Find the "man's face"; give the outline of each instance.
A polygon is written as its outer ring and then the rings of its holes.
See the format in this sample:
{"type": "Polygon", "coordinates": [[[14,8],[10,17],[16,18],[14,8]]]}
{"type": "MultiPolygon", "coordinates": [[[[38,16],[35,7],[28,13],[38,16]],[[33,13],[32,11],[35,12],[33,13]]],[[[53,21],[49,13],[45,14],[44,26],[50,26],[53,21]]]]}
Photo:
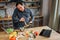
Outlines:
{"type": "Polygon", "coordinates": [[[24,6],[23,6],[19,4],[17,6],[18,10],[23,11],[24,11],[24,6]]]}

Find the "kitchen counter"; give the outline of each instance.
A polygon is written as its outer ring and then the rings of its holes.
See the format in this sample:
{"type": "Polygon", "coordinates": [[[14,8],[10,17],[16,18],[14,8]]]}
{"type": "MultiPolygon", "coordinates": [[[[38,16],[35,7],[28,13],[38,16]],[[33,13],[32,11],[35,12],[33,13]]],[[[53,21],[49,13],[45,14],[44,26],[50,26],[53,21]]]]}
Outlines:
{"type": "MultiPolygon", "coordinates": [[[[53,28],[51,34],[49,38],[47,37],[42,36],[38,36],[33,40],[60,40],[60,34],[55,31],[54,32],[53,28]]],[[[47,26],[41,26],[43,27],[39,27],[29,28],[25,29],[25,31],[28,30],[34,30],[35,31],[36,30],[40,33],[42,29],[52,29],[47,26]]],[[[0,32],[0,40],[8,40],[8,34],[3,31],[4,32],[0,32]]],[[[24,40],[25,40],[25,39],[24,38],[24,40]]]]}

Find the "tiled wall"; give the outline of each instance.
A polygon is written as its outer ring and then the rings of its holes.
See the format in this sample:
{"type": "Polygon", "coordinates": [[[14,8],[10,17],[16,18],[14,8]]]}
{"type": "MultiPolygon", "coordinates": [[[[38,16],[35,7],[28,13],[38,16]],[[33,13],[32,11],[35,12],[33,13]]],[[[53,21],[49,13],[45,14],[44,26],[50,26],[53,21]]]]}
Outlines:
{"type": "Polygon", "coordinates": [[[13,13],[15,8],[15,3],[9,3],[8,5],[7,3],[7,7],[6,5],[7,9],[6,11],[8,14],[8,16],[12,16],[13,13]]]}
{"type": "MultiPolygon", "coordinates": [[[[8,3],[7,5],[4,3],[0,3],[0,6],[5,6],[6,8],[6,13],[10,16],[12,16],[13,12],[15,8],[15,3],[8,3]]],[[[0,15],[4,15],[5,10],[2,14],[2,11],[0,11],[0,15]]]]}

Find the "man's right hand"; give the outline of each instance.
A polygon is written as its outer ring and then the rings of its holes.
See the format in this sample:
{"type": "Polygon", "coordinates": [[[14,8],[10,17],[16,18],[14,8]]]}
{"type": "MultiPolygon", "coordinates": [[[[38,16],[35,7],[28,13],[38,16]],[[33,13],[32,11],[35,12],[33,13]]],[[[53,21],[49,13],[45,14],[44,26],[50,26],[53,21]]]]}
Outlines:
{"type": "Polygon", "coordinates": [[[20,21],[24,22],[25,20],[25,18],[23,17],[18,21],[22,22],[20,21]]]}

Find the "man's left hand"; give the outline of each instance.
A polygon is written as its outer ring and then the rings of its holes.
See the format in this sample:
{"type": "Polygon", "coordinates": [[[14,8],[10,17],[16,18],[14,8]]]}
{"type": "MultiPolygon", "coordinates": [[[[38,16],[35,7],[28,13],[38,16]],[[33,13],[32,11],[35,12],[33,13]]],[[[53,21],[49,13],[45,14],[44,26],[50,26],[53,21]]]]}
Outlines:
{"type": "Polygon", "coordinates": [[[19,20],[23,22],[25,21],[25,18],[23,17],[19,20]]]}
{"type": "Polygon", "coordinates": [[[28,22],[31,24],[32,24],[32,21],[28,22]]]}

